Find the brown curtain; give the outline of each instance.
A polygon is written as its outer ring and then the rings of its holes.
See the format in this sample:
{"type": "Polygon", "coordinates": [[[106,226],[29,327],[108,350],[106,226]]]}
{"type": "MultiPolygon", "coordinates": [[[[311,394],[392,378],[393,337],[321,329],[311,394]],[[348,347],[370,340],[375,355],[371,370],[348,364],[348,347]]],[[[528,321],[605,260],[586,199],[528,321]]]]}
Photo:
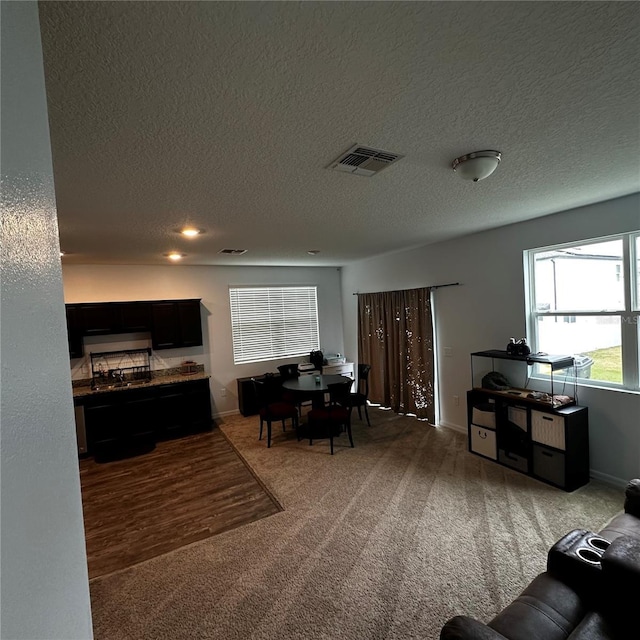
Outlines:
{"type": "Polygon", "coordinates": [[[371,364],[369,401],[388,407],[398,413],[412,413],[435,424],[434,391],[433,331],[429,288],[414,289],[358,295],[359,334],[358,357],[359,363],[371,364]]]}

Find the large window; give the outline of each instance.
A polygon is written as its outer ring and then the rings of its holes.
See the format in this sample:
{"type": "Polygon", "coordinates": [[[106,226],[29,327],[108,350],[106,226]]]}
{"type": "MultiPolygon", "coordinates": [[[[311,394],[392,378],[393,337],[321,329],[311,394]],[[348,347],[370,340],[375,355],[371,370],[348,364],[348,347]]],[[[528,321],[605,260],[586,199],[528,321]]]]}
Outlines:
{"type": "Polygon", "coordinates": [[[313,350],[319,350],[319,338],[316,287],[242,287],[229,289],[232,326],[234,364],[240,364],[307,355],[313,350]]]}
{"type": "Polygon", "coordinates": [[[600,385],[633,389],[638,389],[639,372],[640,234],[634,233],[538,249],[525,252],[526,272],[528,276],[528,333],[534,351],[575,356],[577,376],[584,382],[591,381],[600,385]]]}

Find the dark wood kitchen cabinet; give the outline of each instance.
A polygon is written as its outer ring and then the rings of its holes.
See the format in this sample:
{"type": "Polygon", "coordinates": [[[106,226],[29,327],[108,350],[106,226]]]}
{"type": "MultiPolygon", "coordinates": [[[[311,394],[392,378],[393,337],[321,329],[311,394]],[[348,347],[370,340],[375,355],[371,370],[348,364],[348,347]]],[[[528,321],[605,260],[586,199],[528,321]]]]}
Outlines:
{"type": "Polygon", "coordinates": [[[128,302],[126,303],[114,303],[116,307],[118,326],[120,332],[127,333],[150,331],[151,327],[151,307],[149,303],[145,302],[128,302]]]}
{"type": "Polygon", "coordinates": [[[66,304],[66,312],[70,358],[76,358],[84,356],[83,336],[104,335],[127,333],[151,332],[153,349],[183,348],[203,345],[199,298],[182,300],[82,303],[66,304]]]}
{"type": "Polygon", "coordinates": [[[162,385],[158,387],[158,408],[161,418],[157,421],[156,436],[158,440],[163,440],[177,438],[207,430],[211,427],[211,413],[210,396],[208,380],[198,380],[176,385],[162,385]]]}
{"type": "Polygon", "coordinates": [[[155,448],[154,426],[156,418],[154,397],[146,390],[137,390],[133,391],[119,391],[100,395],[85,401],[84,414],[88,453],[99,462],[111,461],[149,452],[155,448]]]}
{"type": "Polygon", "coordinates": [[[202,331],[199,299],[187,300],[161,301],[151,303],[152,329],[152,344],[154,349],[182,348],[202,345],[202,331]]]}
{"type": "Polygon", "coordinates": [[[78,306],[82,330],[85,335],[102,335],[112,333],[117,331],[117,324],[116,311],[114,305],[110,303],[92,303],[88,304],[82,304],[78,306]]]}
{"type": "Polygon", "coordinates": [[[185,300],[177,302],[178,314],[182,347],[200,346],[203,342],[202,337],[202,328],[200,306],[200,299],[193,300],[185,300]]]}
{"type": "Polygon", "coordinates": [[[212,429],[210,394],[208,378],[133,389],[107,392],[85,397],[76,401],[84,406],[87,452],[98,461],[115,460],[145,453],[153,449],[157,441],[172,439],[212,429]]]}
{"type": "Polygon", "coordinates": [[[208,380],[199,380],[186,383],[182,385],[184,392],[184,400],[187,412],[187,420],[189,432],[194,433],[205,431],[211,428],[211,402],[209,384],[208,380]]]}
{"type": "Polygon", "coordinates": [[[125,333],[147,331],[151,330],[150,304],[145,302],[110,302],[108,303],[92,303],[79,305],[79,320],[82,331],[86,335],[105,335],[115,333],[125,333]]]}
{"type": "Polygon", "coordinates": [[[76,305],[66,305],[66,318],[67,324],[68,342],[70,358],[81,358],[84,354],[83,336],[81,323],[80,320],[80,311],[76,305]]]}

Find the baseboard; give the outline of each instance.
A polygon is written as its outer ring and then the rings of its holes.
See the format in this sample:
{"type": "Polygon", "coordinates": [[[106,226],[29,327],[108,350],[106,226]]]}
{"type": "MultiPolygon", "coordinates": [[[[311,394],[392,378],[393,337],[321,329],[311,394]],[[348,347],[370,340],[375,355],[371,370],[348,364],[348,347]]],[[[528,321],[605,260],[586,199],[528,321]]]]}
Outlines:
{"type": "Polygon", "coordinates": [[[468,432],[468,428],[452,423],[444,421],[440,421],[437,426],[445,427],[446,428],[462,433],[466,435],[468,432]]]}
{"type": "Polygon", "coordinates": [[[590,477],[603,483],[617,488],[624,488],[627,484],[628,480],[623,479],[600,472],[594,470],[590,470],[590,477]]]}
{"type": "Polygon", "coordinates": [[[214,421],[216,417],[221,417],[233,415],[239,415],[240,411],[236,409],[237,410],[231,410],[222,412],[218,412],[212,415],[214,421]]]}

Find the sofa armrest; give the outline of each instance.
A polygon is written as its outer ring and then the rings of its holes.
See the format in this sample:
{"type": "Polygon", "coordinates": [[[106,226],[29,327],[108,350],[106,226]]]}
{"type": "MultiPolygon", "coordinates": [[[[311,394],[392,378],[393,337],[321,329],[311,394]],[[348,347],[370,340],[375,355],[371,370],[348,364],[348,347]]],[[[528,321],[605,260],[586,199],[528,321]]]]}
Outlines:
{"type": "Polygon", "coordinates": [[[442,629],[440,635],[440,640],[507,640],[504,636],[490,627],[468,616],[455,616],[446,623],[442,629]]]}
{"type": "Polygon", "coordinates": [[[619,602],[629,598],[629,604],[637,599],[637,595],[640,591],[640,540],[627,536],[621,536],[612,542],[602,556],[602,572],[608,592],[619,602]]]}
{"type": "Polygon", "coordinates": [[[602,556],[603,590],[602,595],[608,617],[612,625],[618,628],[619,638],[629,637],[625,630],[637,628],[638,620],[638,593],[640,593],[640,540],[627,536],[621,536],[613,541],[602,556]]]}
{"type": "Polygon", "coordinates": [[[640,479],[633,479],[628,484],[625,491],[625,499],[624,508],[625,512],[640,518],[640,479]]]}

